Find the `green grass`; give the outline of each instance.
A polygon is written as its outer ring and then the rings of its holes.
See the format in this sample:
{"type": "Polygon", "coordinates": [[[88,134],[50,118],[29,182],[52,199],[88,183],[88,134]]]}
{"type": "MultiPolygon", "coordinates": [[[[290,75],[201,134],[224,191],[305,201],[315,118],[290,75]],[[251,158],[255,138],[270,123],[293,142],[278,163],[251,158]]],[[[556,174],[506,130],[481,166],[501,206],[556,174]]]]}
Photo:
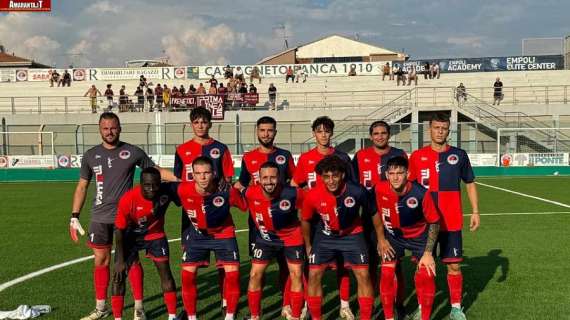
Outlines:
{"type": "MultiPolygon", "coordinates": [[[[463,266],[465,283],[464,304],[469,319],[564,319],[570,314],[570,277],[566,274],[569,254],[567,227],[570,223],[570,213],[547,214],[482,216],[482,228],[475,233],[464,231],[465,260],[463,266]]],[[[0,284],[37,270],[91,254],[90,249],[83,244],[73,244],[68,235],[68,222],[74,183],[21,183],[0,184],[2,204],[0,216],[0,284]]],[[[86,261],[31,279],[0,292],[0,310],[11,310],[22,304],[50,304],[54,311],[41,319],[77,319],[93,309],[92,262],[86,261]]],[[[558,212],[569,212],[568,208],[485,187],[479,186],[481,213],[558,212]]],[[[568,192],[570,181],[568,177],[538,177],[532,178],[491,178],[479,179],[484,183],[569,204],[568,192]]],[[[201,269],[198,278],[200,299],[198,307],[200,319],[220,319],[217,274],[213,268],[201,269]]],[[[151,319],[166,318],[158,277],[151,262],[143,258],[145,273],[145,307],[151,319]]],[[[266,319],[277,319],[280,309],[280,297],[278,293],[276,268],[272,265],[267,276],[263,303],[266,319]]],[[[445,319],[449,311],[445,270],[440,266],[437,279],[438,290],[435,303],[433,319],[445,319]]],[[[325,283],[324,310],[328,319],[337,319],[338,301],[334,274],[328,271],[325,283]]],[[[242,262],[242,297],[240,301],[241,316],[247,313],[246,289],[249,266],[247,251],[247,232],[238,233],[242,262]]],[[[172,240],[179,237],[180,209],[173,206],[168,211],[166,230],[172,240]]],[[[172,242],[171,247],[171,264],[178,287],[180,286],[180,269],[178,264],[181,254],[179,242],[172,242]]],[[[403,264],[407,275],[408,310],[412,310],[416,305],[411,284],[413,265],[406,259],[403,264]]],[[[247,228],[246,215],[236,211],[233,216],[238,229],[247,228]]],[[[125,318],[132,317],[132,300],[128,292],[126,300],[125,318]]],[[[88,210],[84,210],[81,220],[85,228],[89,219],[88,210]]],[[[470,212],[468,201],[464,198],[466,213],[470,212]]],[[[354,296],[352,302],[353,310],[358,310],[354,296]]],[[[179,311],[183,307],[179,295],[179,311]]]]}

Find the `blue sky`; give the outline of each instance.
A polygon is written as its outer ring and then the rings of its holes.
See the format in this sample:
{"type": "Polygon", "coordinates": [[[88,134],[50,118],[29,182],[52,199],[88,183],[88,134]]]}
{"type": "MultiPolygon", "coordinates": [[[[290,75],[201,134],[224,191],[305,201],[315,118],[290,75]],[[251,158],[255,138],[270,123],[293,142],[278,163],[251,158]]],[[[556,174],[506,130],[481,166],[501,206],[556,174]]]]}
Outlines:
{"type": "Polygon", "coordinates": [[[0,15],[0,40],[9,52],[35,59],[46,64],[94,66],[122,66],[126,60],[166,56],[175,64],[187,65],[239,63],[250,64],[283,49],[283,30],[278,27],[284,25],[290,46],[302,44],[334,33],[357,38],[363,41],[397,51],[403,50],[413,58],[502,56],[521,54],[521,39],[536,37],[563,37],[570,33],[567,15],[570,10],[570,1],[543,0],[539,1],[523,0],[510,1],[410,0],[403,1],[389,0],[298,0],[282,1],[256,0],[225,1],[219,0],[167,1],[130,0],[55,0],[51,14],[32,14],[13,13],[0,15]]]}

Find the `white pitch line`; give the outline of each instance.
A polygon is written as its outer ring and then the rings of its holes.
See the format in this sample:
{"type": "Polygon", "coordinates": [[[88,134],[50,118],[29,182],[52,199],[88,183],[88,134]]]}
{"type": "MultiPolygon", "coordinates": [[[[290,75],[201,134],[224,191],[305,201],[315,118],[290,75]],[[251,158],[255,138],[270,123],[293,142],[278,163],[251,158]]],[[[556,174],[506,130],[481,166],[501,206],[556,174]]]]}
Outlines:
{"type": "Polygon", "coordinates": [[[531,195],[511,190],[491,185],[479,182],[476,182],[476,184],[502,191],[510,193],[529,198],[537,200],[556,205],[567,208],[570,208],[570,205],[563,203],[531,195]]]}
{"type": "MultiPolygon", "coordinates": [[[[80,258],[79,258],[45,268],[25,275],[4,283],[0,284],[0,292],[1,292],[8,288],[25,281],[59,269],[93,259],[95,257],[92,255],[80,258]]],[[[181,240],[181,238],[172,239],[168,240],[168,242],[176,242],[181,240]]],[[[248,229],[242,229],[234,231],[237,233],[248,231],[248,229]]],[[[114,250],[111,251],[114,253],[114,250]]]]}
{"type": "MultiPolygon", "coordinates": [[[[522,212],[502,213],[481,213],[478,215],[485,216],[497,216],[518,215],[544,215],[565,214],[570,214],[570,211],[552,211],[548,212],[522,212]]],[[[464,214],[463,216],[468,217],[466,216],[471,216],[471,214],[464,214]]]]}

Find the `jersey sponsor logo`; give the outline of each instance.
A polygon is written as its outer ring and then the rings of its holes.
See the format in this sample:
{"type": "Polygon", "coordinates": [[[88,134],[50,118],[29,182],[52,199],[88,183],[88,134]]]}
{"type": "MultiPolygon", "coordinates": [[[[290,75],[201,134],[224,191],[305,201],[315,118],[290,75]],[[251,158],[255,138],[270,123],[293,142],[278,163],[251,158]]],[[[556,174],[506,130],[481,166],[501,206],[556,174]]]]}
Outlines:
{"type": "Polygon", "coordinates": [[[363,180],[362,182],[363,186],[364,186],[368,189],[369,189],[373,186],[371,184],[372,178],[372,174],[370,170],[366,170],[362,172],[363,176],[363,180]]]}
{"type": "Polygon", "coordinates": [[[455,165],[459,162],[459,158],[456,154],[452,154],[447,157],[447,162],[451,165],[455,165]]]}
{"type": "Polygon", "coordinates": [[[129,159],[131,155],[130,151],[126,150],[122,150],[121,152],[120,150],[119,157],[124,160],[129,159]]]}
{"type": "Polygon", "coordinates": [[[260,176],[259,171],[256,171],[252,173],[252,177],[254,184],[255,184],[259,183],[260,179],[260,176]]]}
{"type": "Polygon", "coordinates": [[[136,209],[138,211],[142,210],[145,208],[141,206],[137,206],[136,209]]]}
{"type": "Polygon", "coordinates": [[[420,184],[426,188],[430,187],[429,186],[430,172],[429,168],[425,168],[427,169],[421,169],[420,172],[420,184]]]}
{"type": "Polygon", "coordinates": [[[260,213],[255,213],[255,219],[257,223],[259,232],[262,238],[267,241],[271,241],[271,238],[265,225],[264,218],[263,220],[263,215],[260,213]]]}
{"type": "Polygon", "coordinates": [[[384,224],[385,228],[389,233],[393,235],[395,234],[393,229],[392,226],[390,215],[390,209],[388,208],[382,208],[381,210],[384,224]]]}
{"type": "Polygon", "coordinates": [[[315,163],[316,162],[312,160],[308,160],[308,164],[311,165],[315,163]]]}
{"type": "Polygon", "coordinates": [[[413,209],[417,208],[419,203],[417,199],[415,197],[411,197],[406,200],[406,204],[409,208],[413,209]]]}
{"type": "Polygon", "coordinates": [[[100,159],[102,157],[98,154],[96,154],[94,158],[96,159],[100,159]]]}
{"type": "Polygon", "coordinates": [[[163,206],[169,201],[169,199],[168,195],[162,195],[161,197],[160,195],[159,202],[162,207],[163,206]]]}
{"type": "Polygon", "coordinates": [[[251,163],[253,165],[257,164],[257,160],[252,160],[251,163]]]}
{"type": "Polygon", "coordinates": [[[192,154],[191,151],[187,151],[186,150],[185,155],[188,156],[192,154]]]}
{"type": "Polygon", "coordinates": [[[308,184],[309,189],[311,189],[316,186],[317,176],[316,172],[311,172],[306,176],[308,177],[307,182],[307,186],[308,184]]]}
{"type": "Polygon", "coordinates": [[[370,159],[366,158],[364,158],[364,163],[369,163],[372,161],[370,159]]]}
{"type": "Polygon", "coordinates": [[[107,160],[107,164],[108,168],[112,168],[112,161],[116,160],[112,158],[110,158],[108,156],[107,160]]]}
{"type": "Polygon", "coordinates": [[[420,157],[420,160],[422,161],[426,161],[429,159],[426,157],[420,157]]]}
{"type": "Polygon", "coordinates": [[[344,205],[348,208],[353,208],[356,203],[354,198],[349,196],[350,197],[345,198],[344,201],[344,205]]]}
{"type": "Polygon", "coordinates": [[[441,172],[440,171],[440,167],[441,163],[438,161],[436,161],[435,164],[435,168],[437,173],[441,172]]]}
{"type": "Polygon", "coordinates": [[[286,163],[286,157],[282,155],[278,155],[275,160],[277,164],[282,165],[286,163]]]}
{"type": "Polygon", "coordinates": [[[95,205],[101,205],[103,202],[103,191],[104,181],[102,165],[97,166],[93,167],[93,171],[95,174],[96,188],[95,205]]]}
{"type": "Polygon", "coordinates": [[[213,148],[210,152],[210,156],[214,159],[218,159],[220,157],[221,153],[219,149],[217,148],[213,148]]]}
{"type": "Polygon", "coordinates": [[[212,204],[213,202],[214,206],[219,207],[223,206],[225,202],[224,198],[221,196],[217,196],[213,199],[212,204]]]}
{"type": "Polygon", "coordinates": [[[291,207],[291,202],[288,200],[281,200],[279,204],[279,208],[284,211],[286,211],[290,209],[291,207]]]}

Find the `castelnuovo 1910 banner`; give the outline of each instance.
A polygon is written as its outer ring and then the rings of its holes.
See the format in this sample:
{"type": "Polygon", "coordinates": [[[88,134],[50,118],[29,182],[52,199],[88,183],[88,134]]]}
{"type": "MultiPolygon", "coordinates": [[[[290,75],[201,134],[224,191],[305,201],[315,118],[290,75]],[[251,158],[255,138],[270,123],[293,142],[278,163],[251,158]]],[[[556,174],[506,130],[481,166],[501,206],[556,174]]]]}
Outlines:
{"type": "Polygon", "coordinates": [[[547,56],[517,56],[495,57],[471,58],[428,59],[422,60],[411,60],[404,63],[404,69],[409,70],[414,66],[418,72],[424,72],[426,68],[427,63],[431,64],[436,63],[439,65],[441,73],[479,72],[508,71],[524,71],[547,70],[560,70],[564,69],[564,60],[562,55],[549,55],[547,56]]]}

